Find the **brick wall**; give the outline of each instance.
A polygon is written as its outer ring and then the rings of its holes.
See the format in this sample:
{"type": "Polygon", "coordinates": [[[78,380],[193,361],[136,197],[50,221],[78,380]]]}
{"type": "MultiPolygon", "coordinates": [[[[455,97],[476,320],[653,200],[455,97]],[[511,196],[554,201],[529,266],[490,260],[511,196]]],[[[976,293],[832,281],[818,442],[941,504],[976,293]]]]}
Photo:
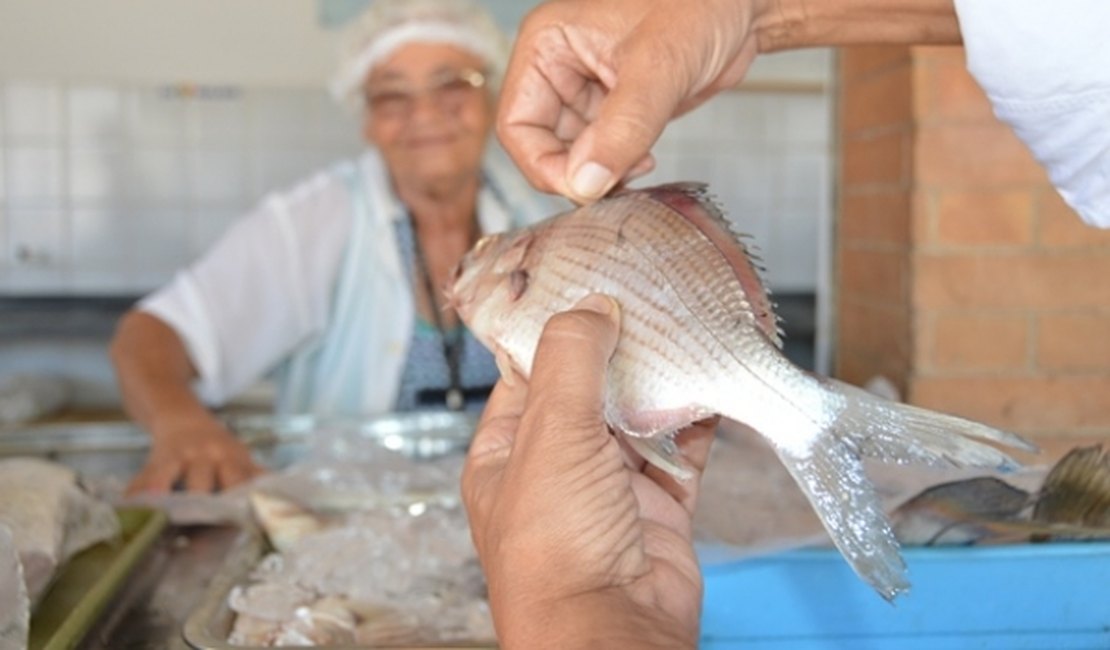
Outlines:
{"type": "Polygon", "coordinates": [[[994,118],[986,98],[965,69],[961,48],[860,47],[842,50],[839,65],[839,199],[837,226],[837,374],[857,384],[881,373],[896,382],[909,402],[962,415],[1034,436],[1110,435],[1110,232],[1089,228],[1064,204],[1030,154],[1009,129],[994,118]]]}

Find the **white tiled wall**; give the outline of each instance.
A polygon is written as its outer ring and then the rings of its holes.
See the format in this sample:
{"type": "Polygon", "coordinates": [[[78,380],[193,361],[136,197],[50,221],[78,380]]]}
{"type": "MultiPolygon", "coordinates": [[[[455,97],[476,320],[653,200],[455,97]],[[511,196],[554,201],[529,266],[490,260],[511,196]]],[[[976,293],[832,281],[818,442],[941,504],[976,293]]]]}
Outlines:
{"type": "Polygon", "coordinates": [[[707,182],[739,231],[748,234],[766,262],[768,283],[774,290],[814,292],[818,285],[819,231],[831,217],[831,173],[830,94],[818,91],[755,92],[737,91],[720,94],[704,106],[672,123],[656,146],[657,169],[637,184],[683,180],[707,182]]]}
{"type": "MultiPolygon", "coordinates": [[[[177,268],[207,248],[231,221],[272,189],[284,187],[332,160],[352,155],[360,148],[356,123],[318,90],[223,87],[196,88],[77,85],[11,81],[0,86],[0,295],[55,294],[137,294],[163,284],[177,268]]],[[[751,234],[766,261],[770,286],[779,291],[813,291],[818,284],[818,228],[830,218],[830,98],[828,92],[776,92],[728,91],[670,126],[656,147],[657,169],[639,184],[679,180],[707,181],[741,231],[751,234]]]]}
{"type": "Polygon", "coordinates": [[[352,155],[361,147],[355,121],[332,103],[322,90],[245,88],[231,86],[191,87],[73,84],[0,80],[0,295],[50,294],[54,295],[133,294],[147,291],[167,281],[175,270],[207,248],[232,220],[252,206],[265,192],[289,184],[327,162],[352,155]]]}

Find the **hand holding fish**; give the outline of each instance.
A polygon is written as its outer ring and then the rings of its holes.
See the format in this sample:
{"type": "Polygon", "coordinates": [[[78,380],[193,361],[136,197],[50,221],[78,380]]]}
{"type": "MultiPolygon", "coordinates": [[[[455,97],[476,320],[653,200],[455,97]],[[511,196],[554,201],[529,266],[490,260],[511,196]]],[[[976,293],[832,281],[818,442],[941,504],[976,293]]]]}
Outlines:
{"type": "Polygon", "coordinates": [[[522,23],[504,81],[497,130],[502,143],[529,180],[541,190],[558,193],[580,203],[597,200],[616,185],[651,171],[655,163],[649,152],[669,120],[699,106],[715,94],[742,81],[757,54],[804,47],[866,43],[959,43],[960,32],[952,0],[889,0],[879,3],[868,0],[701,0],[693,3],[686,0],[551,0],[534,9],[522,23]]]}
{"type": "MultiPolygon", "coordinates": [[[[617,343],[619,315],[614,301],[596,295],[551,318],[540,340],[530,378],[497,384],[473,442],[463,477],[463,493],[474,539],[488,581],[490,601],[501,647],[582,647],[585,640],[608,647],[696,647],[698,635],[702,582],[693,548],[691,519],[698,491],[698,480],[680,482],[629,453],[608,427],[602,411],[607,365],[617,343]]],[[[707,421],[684,430],[676,439],[693,471],[699,475],[708,454],[716,421],[707,421]]]]}
{"type": "Polygon", "coordinates": [[[600,3],[594,0],[566,0],[542,4],[522,24],[505,79],[497,127],[501,141],[531,182],[541,190],[558,193],[580,202],[597,200],[618,182],[649,172],[655,164],[649,152],[668,120],[701,104],[716,92],[740,81],[756,54],[756,43],[749,36],[756,2],[729,0],[704,0],[695,7],[682,0],[623,0],[600,3]]]}

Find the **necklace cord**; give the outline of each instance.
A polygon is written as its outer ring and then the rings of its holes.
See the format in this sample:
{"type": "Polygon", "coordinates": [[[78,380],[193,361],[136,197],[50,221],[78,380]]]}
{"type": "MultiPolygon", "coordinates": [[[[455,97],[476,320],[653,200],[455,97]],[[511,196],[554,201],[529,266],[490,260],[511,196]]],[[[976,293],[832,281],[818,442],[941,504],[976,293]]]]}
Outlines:
{"type": "Polygon", "coordinates": [[[460,358],[464,342],[461,327],[456,327],[450,334],[445,327],[431,276],[415,222],[409,215],[413,231],[414,255],[422,281],[430,303],[433,322],[440,336],[444,359],[448,369],[449,385],[445,398],[447,408],[454,411],[461,410],[464,405],[464,399],[461,382],[460,358]]]}

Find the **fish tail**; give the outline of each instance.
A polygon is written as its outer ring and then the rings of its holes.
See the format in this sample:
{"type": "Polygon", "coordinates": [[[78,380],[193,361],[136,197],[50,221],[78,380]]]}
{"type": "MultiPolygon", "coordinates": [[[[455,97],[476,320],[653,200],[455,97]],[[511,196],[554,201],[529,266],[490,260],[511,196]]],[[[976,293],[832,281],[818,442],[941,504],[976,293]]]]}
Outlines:
{"type": "Polygon", "coordinates": [[[1009,471],[1021,466],[1003,451],[978,441],[983,440],[1036,453],[1039,448],[1017,435],[969,420],[883,399],[856,387],[835,380],[821,378],[824,387],[843,398],[844,407],[838,415],[836,427],[861,456],[898,464],[917,463],[942,466],[990,468],[1009,471]]]}
{"type": "Polygon", "coordinates": [[[888,601],[909,589],[905,563],[901,556],[898,543],[873,487],[865,475],[861,459],[851,446],[833,430],[824,430],[812,439],[807,453],[792,447],[775,446],[778,456],[798,484],[816,512],[834,544],[859,576],[888,601]]]}
{"type": "Polygon", "coordinates": [[[855,572],[889,601],[909,588],[899,545],[876,492],[865,473],[862,459],[867,456],[888,462],[1008,468],[1019,465],[1006,454],[975,439],[986,440],[1030,450],[1037,449],[1019,437],[971,421],[885,400],[855,387],[815,375],[816,383],[806,389],[796,385],[789,399],[799,414],[809,412],[804,418],[783,418],[783,412],[755,427],[772,443],[779,457],[807,497],[833,541],[855,572]]]}

